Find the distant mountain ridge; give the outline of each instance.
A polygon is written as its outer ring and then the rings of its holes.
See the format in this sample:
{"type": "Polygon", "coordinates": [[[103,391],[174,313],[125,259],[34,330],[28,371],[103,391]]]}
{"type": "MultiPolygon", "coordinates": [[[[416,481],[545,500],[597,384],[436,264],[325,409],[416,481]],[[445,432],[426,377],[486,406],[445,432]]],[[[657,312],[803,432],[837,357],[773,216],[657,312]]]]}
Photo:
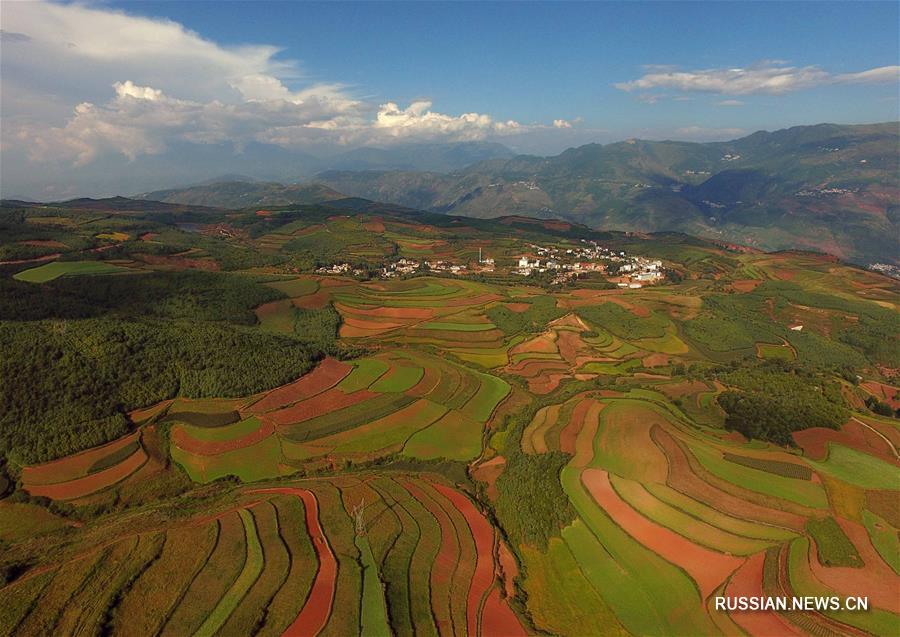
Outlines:
{"type": "Polygon", "coordinates": [[[900,184],[898,180],[898,123],[848,126],[827,124],[756,133],[730,142],[703,143],[631,140],[605,145],[591,144],[567,150],[555,157],[518,156],[510,159],[490,159],[448,174],[422,171],[329,171],[317,175],[315,180],[350,195],[439,212],[485,217],[516,214],[578,221],[597,228],[645,231],[674,230],[767,249],[803,248],[822,251],[855,261],[897,260],[900,213],[900,184]]]}
{"type": "MultiPolygon", "coordinates": [[[[138,197],[174,203],[234,208],[319,203],[354,197],[440,213],[486,218],[514,215],[563,219],[601,229],[651,232],[675,231],[768,250],[793,249],[816,250],[861,263],[880,261],[897,263],[900,253],[900,181],[898,177],[898,123],[847,126],[828,124],[757,133],[729,142],[702,143],[632,140],[605,145],[589,144],[549,157],[522,155],[485,159],[458,170],[331,170],[320,173],[308,184],[287,184],[244,180],[215,181],[184,188],[150,192],[138,197]]],[[[344,160],[376,163],[381,156],[376,148],[349,152],[344,160]]],[[[444,150],[458,157],[488,147],[456,145],[444,150]]]]}
{"type": "Polygon", "coordinates": [[[175,204],[208,206],[222,208],[240,208],[322,203],[347,197],[343,194],[329,187],[318,184],[296,184],[286,185],[274,182],[242,181],[213,181],[189,187],[156,191],[137,195],[135,199],[157,201],[175,204]]]}

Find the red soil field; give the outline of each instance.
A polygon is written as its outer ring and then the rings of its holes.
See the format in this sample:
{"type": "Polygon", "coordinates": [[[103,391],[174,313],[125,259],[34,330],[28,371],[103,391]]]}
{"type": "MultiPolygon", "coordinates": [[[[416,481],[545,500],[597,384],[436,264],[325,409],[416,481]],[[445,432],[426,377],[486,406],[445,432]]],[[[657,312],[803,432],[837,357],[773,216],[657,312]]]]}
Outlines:
{"type": "Polygon", "coordinates": [[[82,497],[118,483],[139,469],[147,460],[147,456],[142,447],[120,463],[111,467],[80,478],[56,484],[28,486],[24,487],[31,495],[48,497],[55,500],[67,500],[82,497]]]}
{"type": "Polygon", "coordinates": [[[604,300],[606,300],[614,303],[629,311],[636,316],[640,318],[646,318],[652,315],[650,309],[645,306],[640,305],[636,305],[619,296],[610,296],[604,300]]]}
{"type": "Polygon", "coordinates": [[[451,502],[463,515],[470,529],[475,543],[477,558],[475,571],[472,577],[468,595],[467,608],[467,629],[469,635],[478,635],[479,611],[482,600],[493,582],[493,530],[487,521],[467,497],[455,489],[434,483],[433,487],[451,502]]]}
{"type": "Polygon", "coordinates": [[[586,421],[591,418],[597,419],[604,405],[597,401],[590,399],[584,399],[579,402],[573,410],[571,416],[570,421],[563,428],[560,433],[560,450],[571,455],[575,455],[576,451],[575,446],[575,441],[586,421]]]}
{"type": "Polygon", "coordinates": [[[579,353],[583,353],[589,355],[591,351],[581,338],[578,333],[566,330],[559,331],[556,343],[561,357],[571,366],[576,366],[578,363],[579,353]]]}
{"type": "Polygon", "coordinates": [[[569,376],[567,374],[551,373],[537,379],[529,380],[529,390],[533,393],[541,395],[547,394],[555,390],[563,379],[569,376]]]}
{"type": "Polygon", "coordinates": [[[432,567],[430,583],[432,591],[431,600],[436,624],[440,635],[453,635],[453,630],[450,610],[451,582],[458,562],[460,549],[455,528],[447,513],[442,509],[440,505],[429,497],[415,485],[409,482],[403,482],[404,488],[429,511],[439,524],[441,532],[441,542],[439,550],[432,567]]]}
{"type": "Polygon", "coordinates": [[[669,364],[670,356],[662,353],[655,353],[645,356],[642,360],[642,365],[649,368],[650,367],[665,366],[669,364]]]}
{"type": "Polygon", "coordinates": [[[516,302],[511,302],[507,303],[502,304],[510,310],[517,313],[520,313],[528,310],[532,306],[528,303],[516,302]]]}
{"type": "Polygon", "coordinates": [[[536,359],[526,359],[509,367],[509,372],[527,378],[535,378],[547,372],[555,371],[566,372],[570,369],[565,362],[560,360],[536,359]]]}
{"type": "Polygon", "coordinates": [[[472,470],[472,476],[477,480],[486,484],[486,491],[488,496],[492,501],[496,499],[498,495],[495,483],[498,478],[505,468],[506,460],[503,456],[498,455],[491,459],[480,464],[472,470]]]}
{"type": "Polygon", "coordinates": [[[895,447],[900,447],[900,429],[874,419],[863,416],[858,417],[854,416],[853,419],[863,423],[874,429],[879,433],[886,437],[895,447]]]}
{"type": "Polygon", "coordinates": [[[172,399],[168,399],[154,405],[142,409],[138,409],[130,412],[128,414],[129,419],[133,422],[140,422],[148,419],[170,406],[175,401],[172,399]]]}
{"type": "Polygon", "coordinates": [[[345,323],[341,325],[338,336],[346,338],[362,338],[380,335],[387,330],[375,329],[376,330],[368,329],[362,329],[358,327],[350,326],[345,323]]]}
{"type": "Polygon", "coordinates": [[[338,361],[332,358],[326,358],[312,371],[291,383],[270,391],[259,401],[250,407],[249,411],[253,413],[259,413],[268,411],[294,403],[319,393],[335,385],[350,373],[354,369],[352,365],[338,361]]]}
{"type": "Polygon", "coordinates": [[[528,634],[521,625],[518,619],[509,607],[501,600],[499,588],[493,588],[486,599],[482,614],[481,636],[486,637],[524,637],[528,634]]]}
{"type": "Polygon", "coordinates": [[[416,397],[423,397],[430,393],[441,381],[441,371],[432,365],[423,365],[424,373],[419,382],[405,393],[408,395],[416,397]]]}
{"type": "Polygon", "coordinates": [[[519,569],[515,557],[505,541],[498,539],[498,561],[499,569],[504,585],[503,589],[506,597],[511,597],[515,595],[515,580],[519,574],[519,569]]]}
{"type": "Polygon", "coordinates": [[[374,218],[368,222],[363,224],[363,227],[367,230],[373,232],[382,233],[386,230],[383,221],[380,219],[374,218]]]}
{"type": "Polygon", "coordinates": [[[762,280],[752,279],[733,280],[731,287],[737,292],[742,293],[751,292],[762,283],[762,280]]]}
{"type": "Polygon", "coordinates": [[[743,563],[743,559],[716,552],[693,543],[676,533],[643,517],[620,498],[611,485],[607,472],[599,469],[585,469],[582,474],[582,482],[593,498],[607,513],[617,525],[642,544],[668,561],[680,567],[697,583],[701,596],[705,600],[743,563]]]}
{"type": "Polygon", "coordinates": [[[101,446],[43,464],[24,467],[21,474],[23,483],[27,489],[40,485],[49,485],[72,480],[85,475],[93,464],[99,460],[138,440],[140,432],[136,431],[123,437],[101,446]]]}
{"type": "Polygon", "coordinates": [[[896,409],[900,408],[900,389],[886,384],[872,381],[861,382],[861,387],[880,400],[890,405],[892,409],[896,409]]]}
{"type": "Polygon", "coordinates": [[[432,318],[435,311],[431,308],[408,308],[386,307],[376,307],[366,308],[350,307],[340,303],[335,303],[335,308],[342,313],[352,314],[362,316],[368,316],[385,318],[406,319],[422,320],[432,318]]]}
{"type": "Polygon", "coordinates": [[[276,493],[297,496],[302,500],[305,508],[307,530],[316,551],[319,567],[307,600],[299,614],[281,637],[315,637],[325,626],[331,613],[336,588],[337,572],[337,561],[319,522],[318,501],[313,493],[305,489],[281,487],[258,490],[250,493],[276,493]]]}
{"type": "Polygon", "coordinates": [[[660,384],[657,388],[667,396],[673,399],[696,393],[709,391],[709,387],[702,381],[681,381],[673,383],[660,384]]]}
{"type": "Polygon", "coordinates": [[[692,469],[685,453],[670,434],[659,427],[654,427],[651,431],[651,437],[666,455],[669,465],[667,485],[726,514],[746,520],[757,521],[793,530],[803,533],[806,525],[806,518],[796,514],[756,504],[716,488],[698,476],[692,469]]]}
{"type": "Polygon", "coordinates": [[[400,322],[396,322],[376,320],[370,320],[363,318],[356,318],[345,314],[343,324],[365,330],[376,331],[383,331],[403,327],[407,324],[400,322]]]}
{"type": "Polygon", "coordinates": [[[796,271],[792,269],[783,268],[779,268],[774,271],[775,277],[781,280],[789,281],[794,279],[796,275],[796,271]]]}
{"type": "Polygon", "coordinates": [[[546,333],[521,343],[510,349],[510,355],[525,353],[559,353],[555,341],[555,333],[546,333]]]}
{"type": "Polygon", "coordinates": [[[261,421],[261,426],[255,431],[240,438],[226,441],[203,441],[192,438],[180,427],[172,428],[171,437],[175,445],[183,450],[196,455],[211,456],[253,445],[275,433],[275,424],[270,420],[264,417],[261,421]]]}
{"type": "MultiPolygon", "coordinates": [[[[331,294],[326,290],[319,290],[314,293],[292,298],[292,302],[295,307],[302,309],[322,309],[328,304],[331,299],[331,294]]],[[[324,281],[321,282],[324,288],[324,281]]]]}
{"type": "Polygon", "coordinates": [[[856,548],[865,565],[865,568],[837,567],[824,567],[818,560],[815,541],[811,539],[809,558],[810,565],[813,575],[823,584],[837,593],[846,596],[867,596],[873,605],[893,613],[900,613],[900,597],[897,585],[898,577],[890,567],[883,560],[872,544],[866,529],[862,525],[836,516],[835,519],[856,548]]]}
{"type": "MultiPolygon", "coordinates": [[[[793,628],[776,613],[772,611],[759,611],[755,612],[736,612],[731,615],[732,620],[753,637],[787,637],[799,634],[793,628]]],[[[725,590],[725,594],[730,597],[760,597],[765,595],[762,584],[765,558],[765,552],[760,552],[750,557],[732,576],[725,590]]]]}
{"type": "Polygon", "coordinates": [[[298,423],[347,407],[351,406],[378,396],[377,394],[365,389],[350,393],[345,393],[337,388],[332,388],[291,406],[268,414],[274,423],[278,425],[290,425],[298,423]]]}
{"type": "Polygon", "coordinates": [[[792,434],[795,441],[803,450],[805,455],[817,460],[824,460],[827,456],[828,444],[833,443],[842,445],[896,464],[896,459],[888,444],[879,436],[855,420],[851,420],[843,426],[840,431],[817,427],[801,430],[792,434]]]}

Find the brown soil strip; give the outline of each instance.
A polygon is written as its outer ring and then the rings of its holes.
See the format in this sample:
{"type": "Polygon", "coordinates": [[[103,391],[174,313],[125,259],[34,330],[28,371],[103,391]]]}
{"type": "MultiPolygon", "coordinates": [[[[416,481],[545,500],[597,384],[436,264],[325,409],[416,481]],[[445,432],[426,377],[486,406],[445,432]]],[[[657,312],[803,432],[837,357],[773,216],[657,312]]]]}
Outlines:
{"type": "Polygon", "coordinates": [[[282,634],[283,637],[314,637],[320,633],[330,617],[335,594],[338,567],[336,559],[319,521],[318,502],[314,494],[306,489],[283,487],[257,490],[250,493],[276,493],[297,496],[302,500],[305,508],[307,529],[317,554],[319,568],[305,604],[299,614],[282,634]]]}
{"type": "Polygon", "coordinates": [[[286,406],[320,393],[337,384],[352,371],[353,366],[336,360],[332,358],[326,358],[312,371],[291,383],[270,391],[249,409],[252,413],[260,413],[286,406]]]}
{"type": "Polygon", "coordinates": [[[582,482],[593,498],[622,529],[639,542],[668,561],[682,568],[697,584],[704,601],[743,563],[743,559],[719,553],[693,543],[680,535],[643,517],[620,498],[611,485],[607,472],[599,469],[586,469],[582,474],[582,482]]]}

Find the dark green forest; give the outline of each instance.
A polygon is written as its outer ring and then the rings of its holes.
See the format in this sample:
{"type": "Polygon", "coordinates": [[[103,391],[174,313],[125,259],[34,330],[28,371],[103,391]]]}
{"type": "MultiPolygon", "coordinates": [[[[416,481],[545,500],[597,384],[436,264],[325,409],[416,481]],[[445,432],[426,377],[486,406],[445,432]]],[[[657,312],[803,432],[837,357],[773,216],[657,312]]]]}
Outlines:
{"type": "Polygon", "coordinates": [[[283,384],[308,371],[325,353],[334,353],[339,316],[333,308],[300,313],[295,337],[257,331],[253,306],[283,297],[281,293],[248,276],[187,271],[176,273],[152,273],[113,277],[71,277],[37,285],[0,278],[0,380],[0,451],[12,465],[45,461],[108,441],[130,430],[126,412],[172,397],[242,396],[283,384]]]}

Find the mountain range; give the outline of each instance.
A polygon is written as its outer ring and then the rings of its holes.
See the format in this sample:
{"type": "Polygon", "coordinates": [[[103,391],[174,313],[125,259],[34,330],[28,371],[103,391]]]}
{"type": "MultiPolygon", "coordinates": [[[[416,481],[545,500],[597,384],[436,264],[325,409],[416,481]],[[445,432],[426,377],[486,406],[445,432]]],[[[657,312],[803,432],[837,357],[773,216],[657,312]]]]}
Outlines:
{"type": "MultiPolygon", "coordinates": [[[[734,141],[705,143],[631,140],[605,145],[591,144],[567,150],[556,156],[497,156],[454,170],[329,170],[318,174],[306,185],[226,180],[187,188],[147,193],[141,197],[174,203],[234,207],[308,203],[352,196],[436,212],[484,218],[514,215],[564,219],[603,229],[639,231],[678,231],[768,250],[798,248],[822,251],[854,262],[897,261],[900,224],[900,183],[898,179],[898,123],[850,126],[827,124],[756,133],[734,141]]],[[[389,159],[372,149],[346,161],[354,166],[366,161],[370,166],[389,159]]],[[[456,159],[483,151],[503,154],[501,149],[488,147],[460,147],[446,151],[456,159]]]]}

